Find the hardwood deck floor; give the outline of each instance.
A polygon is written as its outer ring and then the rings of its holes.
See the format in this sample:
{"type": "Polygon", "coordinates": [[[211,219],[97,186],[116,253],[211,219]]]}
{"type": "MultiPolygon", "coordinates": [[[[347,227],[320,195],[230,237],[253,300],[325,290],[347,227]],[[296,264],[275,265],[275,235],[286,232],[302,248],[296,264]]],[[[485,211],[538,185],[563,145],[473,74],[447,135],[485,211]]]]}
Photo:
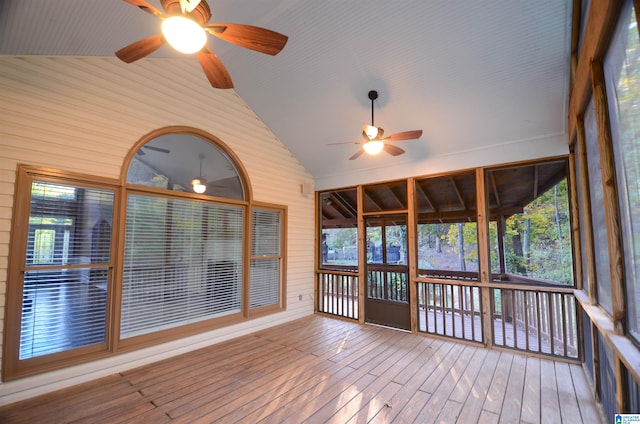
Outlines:
{"type": "Polygon", "coordinates": [[[0,408],[1,423],[265,423],[477,423],[589,423],[606,422],[580,366],[406,333],[400,331],[320,316],[311,316],[306,318],[241,337],[173,358],[0,408]]]}

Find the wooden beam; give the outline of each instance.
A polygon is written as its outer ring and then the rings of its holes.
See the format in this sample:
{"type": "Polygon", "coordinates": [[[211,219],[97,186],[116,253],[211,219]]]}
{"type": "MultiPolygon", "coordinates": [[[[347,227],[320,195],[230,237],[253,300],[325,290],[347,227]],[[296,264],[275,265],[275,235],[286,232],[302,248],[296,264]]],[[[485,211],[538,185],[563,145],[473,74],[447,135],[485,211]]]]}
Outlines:
{"type": "Polygon", "coordinates": [[[624,273],[623,266],[624,258],[621,243],[622,237],[615,173],[615,167],[613,155],[612,141],[603,68],[601,61],[593,61],[592,66],[593,97],[595,108],[598,137],[604,201],[605,220],[607,228],[611,283],[613,316],[615,332],[619,335],[625,335],[626,317],[625,308],[624,273]]]}
{"type": "Polygon", "coordinates": [[[588,162],[586,150],[586,137],[583,118],[581,115],[576,121],[576,137],[577,157],[579,166],[576,172],[579,176],[579,187],[581,200],[579,204],[578,208],[582,213],[579,225],[583,227],[584,240],[582,242],[584,247],[585,261],[587,269],[583,270],[583,278],[586,273],[587,292],[589,296],[589,301],[592,305],[597,303],[597,289],[595,279],[596,274],[595,265],[595,259],[593,235],[591,207],[588,170],[588,162]]]}
{"type": "Polygon", "coordinates": [[[365,319],[365,300],[367,283],[366,278],[366,261],[367,257],[366,230],[364,223],[363,211],[364,205],[364,195],[365,195],[363,187],[360,184],[357,188],[357,204],[358,244],[358,322],[364,325],[365,319]]]}
{"type": "MultiPolygon", "coordinates": [[[[384,210],[384,209],[380,204],[380,200],[374,197],[368,193],[363,189],[363,201],[365,198],[367,199],[373,203],[378,209],[379,210],[384,210]]],[[[363,203],[363,208],[364,206],[364,201],[363,203]]],[[[361,210],[360,207],[359,210],[361,210]]]]}
{"type": "Polygon", "coordinates": [[[578,56],[579,40],[581,25],[581,20],[582,0],[573,0],[572,17],[572,23],[571,46],[571,64],[570,87],[570,93],[572,89],[575,79],[575,75],[578,63],[578,56]]]}
{"type": "Polygon", "coordinates": [[[357,227],[357,218],[338,218],[334,219],[322,219],[322,226],[325,228],[340,228],[357,227]]]}
{"type": "Polygon", "coordinates": [[[344,208],[348,211],[350,217],[357,217],[357,209],[352,206],[339,192],[334,192],[330,194],[334,201],[335,200],[344,208]]]}
{"type": "Polygon", "coordinates": [[[450,176],[449,178],[451,182],[455,192],[463,208],[463,209],[467,209],[464,199],[461,194],[453,177],[454,176],[450,176]]]}
{"type": "Polygon", "coordinates": [[[582,114],[591,96],[591,75],[590,62],[594,59],[603,59],[611,34],[611,30],[615,24],[622,1],[616,0],[592,0],[590,6],[579,58],[569,103],[569,140],[573,139],[576,131],[576,116],[582,114]]]}
{"type": "Polygon", "coordinates": [[[501,207],[501,202],[494,175],[493,171],[489,171],[490,182],[491,182],[495,199],[496,199],[496,203],[498,207],[501,207]]]}
{"type": "Polygon", "coordinates": [[[424,198],[428,204],[431,209],[435,212],[437,212],[437,210],[425,191],[424,190],[419,183],[416,182],[415,187],[416,185],[416,191],[420,191],[419,192],[424,198]]]}
{"type": "Polygon", "coordinates": [[[571,232],[573,239],[574,273],[574,282],[577,289],[582,290],[583,288],[582,250],[582,244],[580,230],[580,215],[577,192],[578,194],[576,162],[575,141],[570,147],[569,165],[570,199],[570,206],[571,232]]]}
{"type": "MultiPolygon", "coordinates": [[[[403,202],[403,198],[402,200],[397,194],[392,187],[388,186],[386,186],[386,189],[390,192],[392,196],[396,201],[399,209],[403,209],[406,207],[405,204],[406,202],[403,202]]],[[[406,201],[406,197],[405,200],[406,201]]]]}
{"type": "Polygon", "coordinates": [[[477,216],[479,274],[481,291],[482,307],[483,343],[486,347],[492,346],[492,325],[491,302],[490,296],[491,290],[488,285],[490,282],[490,258],[488,228],[488,207],[486,199],[485,169],[481,168],[476,169],[477,216]]]}
{"type": "MultiPolygon", "coordinates": [[[[611,286],[613,321],[615,334],[625,336],[626,318],[626,303],[624,287],[623,252],[621,244],[621,229],[615,173],[615,166],[613,156],[611,125],[609,118],[606,89],[602,61],[593,61],[591,66],[592,76],[592,86],[596,117],[602,178],[606,224],[607,229],[611,286]]],[[[616,357],[616,398],[618,411],[627,411],[626,402],[626,379],[620,359],[616,357]]]]}
{"type": "Polygon", "coordinates": [[[408,210],[407,217],[407,247],[408,263],[409,267],[408,271],[410,315],[411,330],[414,334],[418,334],[418,292],[416,279],[418,274],[417,231],[416,215],[418,207],[415,197],[417,190],[415,189],[416,183],[414,178],[407,179],[407,194],[408,192],[407,205],[408,210]]]}

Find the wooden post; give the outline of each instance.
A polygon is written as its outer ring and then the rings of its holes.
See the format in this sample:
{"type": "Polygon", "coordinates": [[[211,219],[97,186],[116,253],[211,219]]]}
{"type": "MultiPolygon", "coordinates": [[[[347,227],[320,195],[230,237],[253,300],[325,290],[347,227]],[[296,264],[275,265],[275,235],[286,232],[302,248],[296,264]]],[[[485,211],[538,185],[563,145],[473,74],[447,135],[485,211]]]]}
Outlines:
{"type": "Polygon", "coordinates": [[[365,308],[367,280],[366,275],[366,262],[367,258],[366,231],[363,214],[364,200],[363,196],[364,192],[362,185],[357,186],[357,217],[358,239],[358,322],[362,324],[365,322],[365,308]]]}
{"type": "Polygon", "coordinates": [[[570,145],[569,165],[570,199],[570,213],[573,242],[573,254],[575,267],[574,268],[574,280],[577,289],[581,290],[583,287],[583,278],[581,242],[579,212],[578,199],[577,192],[578,188],[576,180],[575,153],[575,142],[570,145]]]}
{"type": "Polygon", "coordinates": [[[579,176],[579,188],[581,201],[578,208],[583,212],[579,223],[584,229],[583,233],[584,237],[583,242],[586,267],[583,271],[583,279],[586,275],[587,291],[591,305],[597,303],[597,289],[595,279],[596,272],[595,267],[595,260],[592,223],[591,205],[589,187],[588,166],[586,150],[586,141],[583,116],[576,118],[576,140],[578,151],[577,160],[578,158],[578,168],[576,172],[579,176]]]}
{"type": "Polygon", "coordinates": [[[416,280],[418,267],[417,242],[417,226],[416,217],[418,208],[415,198],[415,178],[408,178],[407,185],[407,206],[408,210],[407,215],[407,237],[408,249],[407,253],[408,257],[409,273],[408,278],[409,286],[410,310],[411,330],[415,335],[418,331],[418,318],[417,314],[418,306],[418,293],[416,280]]]}
{"type": "MultiPolygon", "coordinates": [[[[593,97],[595,108],[601,171],[602,175],[603,195],[608,241],[614,332],[618,335],[625,336],[625,302],[623,260],[623,255],[621,243],[621,232],[615,174],[615,169],[612,146],[612,141],[603,68],[601,61],[591,61],[593,97]]],[[[626,389],[620,360],[616,357],[616,394],[618,411],[626,411],[626,389]]]]}
{"type": "Polygon", "coordinates": [[[592,61],[592,73],[593,95],[598,133],[600,160],[604,197],[604,206],[607,228],[613,315],[615,333],[619,335],[625,335],[625,304],[623,260],[623,252],[621,244],[621,231],[615,173],[610,126],[604,76],[601,61],[592,61]]]}
{"type": "Polygon", "coordinates": [[[319,192],[315,192],[315,209],[314,211],[316,227],[314,245],[315,245],[314,266],[314,313],[318,313],[318,305],[320,297],[324,294],[319,290],[320,276],[319,269],[322,264],[319,258],[321,257],[322,251],[321,245],[319,241],[322,239],[322,200],[319,192]]]}
{"type": "Polygon", "coordinates": [[[486,201],[485,182],[485,170],[482,168],[476,168],[476,174],[475,179],[477,198],[478,255],[479,263],[482,310],[483,342],[485,347],[491,347],[492,340],[491,291],[488,285],[490,281],[490,258],[488,228],[488,205],[486,201]]]}

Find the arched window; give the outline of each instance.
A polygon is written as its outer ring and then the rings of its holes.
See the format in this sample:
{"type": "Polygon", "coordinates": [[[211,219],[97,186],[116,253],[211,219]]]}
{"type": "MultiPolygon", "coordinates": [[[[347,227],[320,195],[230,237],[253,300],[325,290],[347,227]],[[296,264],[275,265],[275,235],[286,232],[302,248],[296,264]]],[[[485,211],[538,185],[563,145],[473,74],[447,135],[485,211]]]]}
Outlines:
{"type": "Polygon", "coordinates": [[[245,184],[236,164],[224,150],[202,136],[190,133],[180,132],[168,132],[152,137],[138,148],[129,164],[126,179],[127,184],[135,184],[182,192],[191,192],[229,199],[242,200],[248,200],[245,190],[245,184]]]}
{"type": "Polygon", "coordinates": [[[247,206],[244,180],[230,156],[212,139],[193,133],[168,131],[151,137],[138,148],[132,156],[126,173],[127,193],[126,221],[122,283],[122,301],[120,321],[120,337],[124,343],[130,338],[172,329],[190,324],[242,313],[246,229],[245,220],[247,206]]]}

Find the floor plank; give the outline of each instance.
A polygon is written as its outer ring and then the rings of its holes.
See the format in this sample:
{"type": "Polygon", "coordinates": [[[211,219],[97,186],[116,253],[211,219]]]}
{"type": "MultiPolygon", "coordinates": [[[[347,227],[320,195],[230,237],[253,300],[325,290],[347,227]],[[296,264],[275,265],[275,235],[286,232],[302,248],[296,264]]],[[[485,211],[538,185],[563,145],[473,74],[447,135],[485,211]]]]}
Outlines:
{"type": "Polygon", "coordinates": [[[38,422],[77,423],[276,423],[452,423],[456,422],[503,423],[531,422],[556,423],[605,422],[582,366],[523,356],[518,353],[486,349],[479,345],[432,338],[377,326],[360,324],[317,315],[309,317],[227,341],[186,354],[0,408],[0,422],[13,424],[38,422]]]}

